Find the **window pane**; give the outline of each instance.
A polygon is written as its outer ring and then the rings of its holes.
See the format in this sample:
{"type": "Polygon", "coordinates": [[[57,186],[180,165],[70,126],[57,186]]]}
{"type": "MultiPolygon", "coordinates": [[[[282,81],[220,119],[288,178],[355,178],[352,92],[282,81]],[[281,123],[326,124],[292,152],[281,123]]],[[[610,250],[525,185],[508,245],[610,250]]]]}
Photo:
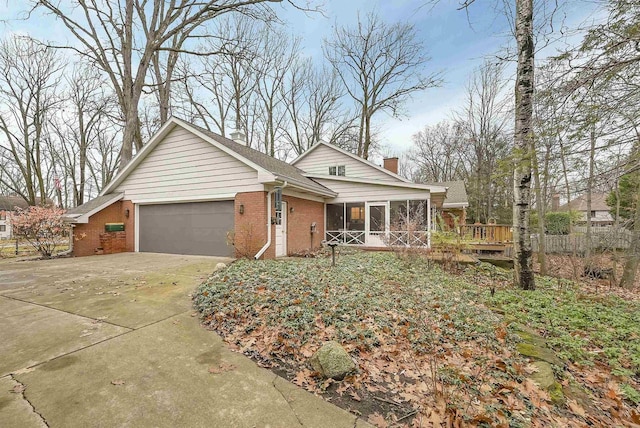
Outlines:
{"type": "Polygon", "coordinates": [[[413,200],[409,202],[409,221],[414,222],[425,230],[429,229],[428,228],[428,217],[427,202],[423,200],[413,200]]]}
{"type": "Polygon", "coordinates": [[[337,175],[340,176],[345,176],[346,168],[344,165],[337,167],[337,175]]]}
{"type": "Polygon", "coordinates": [[[392,230],[404,230],[407,216],[407,201],[390,201],[390,226],[392,230]]]}
{"type": "Polygon", "coordinates": [[[329,166],[329,175],[336,175],[336,168],[335,166],[331,166],[330,168],[329,166]]]}
{"type": "Polygon", "coordinates": [[[347,203],[347,230],[364,230],[364,213],[365,203],[347,203]]]}
{"type": "Polygon", "coordinates": [[[344,229],[344,208],[343,204],[327,204],[326,208],[327,216],[327,230],[332,231],[340,230],[344,229]]]}
{"type": "Polygon", "coordinates": [[[386,207],[382,206],[370,206],[369,210],[370,224],[370,231],[375,232],[382,232],[386,230],[385,219],[385,215],[386,207]]]}

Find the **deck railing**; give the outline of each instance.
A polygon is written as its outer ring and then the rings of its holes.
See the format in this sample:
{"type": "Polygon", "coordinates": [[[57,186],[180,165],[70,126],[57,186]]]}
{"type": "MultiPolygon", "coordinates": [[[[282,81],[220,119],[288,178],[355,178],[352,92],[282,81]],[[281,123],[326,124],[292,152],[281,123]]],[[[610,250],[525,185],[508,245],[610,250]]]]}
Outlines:
{"type": "MultiPolygon", "coordinates": [[[[412,246],[413,247],[429,247],[429,231],[389,231],[387,232],[370,232],[370,237],[375,238],[370,240],[369,244],[375,246],[377,244],[392,247],[412,246]]],[[[363,245],[367,244],[366,236],[366,232],[362,231],[326,231],[325,239],[329,243],[337,243],[343,245],[363,245]]]]}
{"type": "Polygon", "coordinates": [[[365,231],[326,231],[326,241],[330,243],[336,243],[344,245],[365,245],[365,231]]]}
{"type": "Polygon", "coordinates": [[[492,225],[477,224],[475,225],[464,225],[460,227],[460,233],[467,239],[474,241],[490,243],[496,243],[513,242],[513,230],[511,225],[498,224],[492,225]]]}

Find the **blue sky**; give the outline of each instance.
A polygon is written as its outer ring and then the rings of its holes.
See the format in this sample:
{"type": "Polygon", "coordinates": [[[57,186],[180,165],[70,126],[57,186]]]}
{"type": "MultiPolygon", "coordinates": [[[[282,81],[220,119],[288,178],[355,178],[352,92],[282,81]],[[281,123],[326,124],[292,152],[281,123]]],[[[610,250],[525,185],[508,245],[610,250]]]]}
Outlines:
{"type": "MultiPolygon", "coordinates": [[[[441,87],[431,89],[415,95],[406,106],[407,117],[396,119],[382,113],[374,119],[380,133],[382,145],[387,147],[386,154],[404,152],[411,144],[411,136],[423,127],[450,117],[452,110],[464,104],[465,85],[474,68],[499,51],[502,46],[511,41],[508,22],[504,16],[494,10],[493,6],[502,0],[476,0],[468,12],[457,10],[459,3],[455,0],[441,0],[434,5],[425,5],[430,0],[324,0],[323,8],[324,14],[303,12],[295,9],[285,1],[273,6],[294,34],[300,35],[303,39],[304,53],[322,62],[321,44],[323,39],[331,36],[333,26],[355,25],[358,13],[364,16],[368,12],[376,12],[388,23],[400,21],[414,24],[431,60],[428,67],[435,72],[442,72],[444,82],[441,87]]],[[[47,17],[34,16],[28,21],[13,21],[0,25],[0,34],[5,35],[9,32],[23,32],[42,39],[61,41],[71,39],[62,24],[47,17]]],[[[569,25],[575,25],[589,18],[595,4],[585,1],[569,0],[563,12],[569,25]]],[[[0,1],[0,17],[15,18],[25,7],[23,0],[0,1]]],[[[546,55],[554,51],[552,47],[545,51],[546,55]]],[[[513,72],[513,66],[506,70],[513,72]]],[[[297,0],[301,5],[305,0],[297,0]]]]}
{"type": "MultiPolygon", "coordinates": [[[[381,142],[391,153],[399,154],[411,146],[411,136],[427,125],[433,124],[450,117],[452,110],[464,105],[465,85],[473,70],[487,58],[494,57],[506,43],[512,42],[508,22],[504,15],[494,9],[493,5],[500,2],[493,0],[477,0],[467,12],[458,10],[459,2],[454,0],[442,0],[434,5],[425,5],[429,0],[327,0],[323,7],[325,17],[319,14],[306,14],[283,6],[281,15],[289,24],[292,32],[301,35],[307,54],[321,60],[321,40],[330,36],[334,25],[351,25],[356,22],[358,13],[362,15],[374,11],[388,23],[400,21],[414,24],[431,58],[429,69],[443,73],[444,81],[440,87],[430,89],[416,95],[406,106],[407,117],[396,119],[383,114],[374,118],[381,131],[381,142]]],[[[573,0],[568,2],[558,18],[565,18],[568,25],[576,25],[588,19],[594,7],[593,3],[573,0]]],[[[551,46],[541,53],[541,57],[555,52],[557,47],[551,46]]],[[[507,78],[516,69],[514,64],[507,68],[507,78]]]]}

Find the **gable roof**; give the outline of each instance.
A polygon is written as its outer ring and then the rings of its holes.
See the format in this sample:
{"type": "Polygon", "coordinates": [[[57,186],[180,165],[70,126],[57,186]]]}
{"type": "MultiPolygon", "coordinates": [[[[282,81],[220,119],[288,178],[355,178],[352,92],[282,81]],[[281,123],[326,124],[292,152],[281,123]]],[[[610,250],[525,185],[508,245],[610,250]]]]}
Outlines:
{"type": "Polygon", "coordinates": [[[23,209],[28,207],[29,205],[22,197],[16,196],[6,196],[0,195],[0,211],[13,211],[17,208],[23,209]]]}
{"type": "Polygon", "coordinates": [[[467,207],[469,205],[468,201],[468,197],[464,181],[460,180],[456,181],[450,181],[434,183],[430,183],[433,185],[447,187],[447,192],[446,197],[443,204],[443,207],[446,208],[467,207]]]}
{"type": "MultiPolygon", "coordinates": [[[[559,207],[559,211],[587,211],[587,196],[588,195],[584,194],[564,204],[559,207]]],[[[607,205],[606,200],[608,195],[605,193],[592,193],[591,198],[591,211],[609,211],[610,207],[607,205]]]]}
{"type": "Polygon", "coordinates": [[[64,221],[78,223],[87,223],[90,216],[98,212],[117,201],[123,198],[123,193],[110,193],[108,194],[99,196],[77,207],[67,210],[63,216],[64,221]]]}
{"type": "Polygon", "coordinates": [[[370,167],[382,172],[396,179],[406,183],[410,183],[411,181],[373,163],[368,160],[349,152],[334,145],[323,141],[319,141],[291,162],[291,165],[294,165],[302,159],[321,146],[328,147],[338,152],[348,156],[370,167]]]}
{"type": "Polygon", "coordinates": [[[302,171],[296,167],[285,162],[272,157],[201,127],[175,117],[171,117],[115,178],[100,194],[105,195],[113,191],[132,172],[163,138],[176,126],[180,126],[190,132],[252,168],[267,175],[262,182],[286,181],[291,185],[326,196],[335,196],[336,193],[322,185],[303,175],[302,171]]]}

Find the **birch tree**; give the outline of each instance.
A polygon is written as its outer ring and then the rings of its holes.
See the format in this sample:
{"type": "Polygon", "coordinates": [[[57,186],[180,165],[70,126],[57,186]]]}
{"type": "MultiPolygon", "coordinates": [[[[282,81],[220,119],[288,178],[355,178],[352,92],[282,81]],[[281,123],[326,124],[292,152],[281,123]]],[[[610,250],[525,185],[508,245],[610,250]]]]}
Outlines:
{"type": "Polygon", "coordinates": [[[535,290],[535,284],[532,259],[532,248],[529,227],[531,188],[531,150],[533,134],[532,122],[533,116],[534,70],[533,13],[533,0],[516,0],[516,13],[515,28],[518,60],[517,65],[515,91],[515,115],[514,148],[513,154],[514,162],[514,191],[513,210],[514,242],[514,275],[516,284],[526,290],[535,290]]]}

